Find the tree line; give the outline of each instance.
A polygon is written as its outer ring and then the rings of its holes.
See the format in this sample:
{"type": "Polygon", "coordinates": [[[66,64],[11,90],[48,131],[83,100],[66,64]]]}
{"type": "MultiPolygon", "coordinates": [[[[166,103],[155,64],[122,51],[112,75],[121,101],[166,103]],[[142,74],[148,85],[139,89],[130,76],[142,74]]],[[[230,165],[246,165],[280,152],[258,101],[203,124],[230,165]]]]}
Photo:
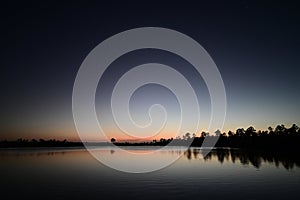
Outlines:
{"type": "MultiPolygon", "coordinates": [[[[300,129],[295,123],[287,129],[285,125],[278,125],[274,128],[270,127],[266,130],[258,130],[257,132],[253,126],[248,127],[247,129],[239,128],[235,131],[222,132],[218,130],[213,134],[202,131],[198,137],[195,133],[187,133],[180,137],[166,139],[166,138],[144,142],[137,142],[133,143],[127,142],[118,142],[115,138],[111,138],[111,143],[112,143],[118,146],[164,146],[170,144],[176,146],[192,146],[199,147],[204,145],[203,141],[213,141],[214,147],[246,148],[270,148],[295,149],[300,143],[300,129]]],[[[80,147],[84,146],[82,142],[75,142],[64,140],[59,140],[51,139],[47,140],[41,139],[37,140],[35,139],[29,140],[20,138],[14,141],[8,141],[6,140],[0,141],[0,148],[34,147],[80,147]]],[[[92,145],[109,145],[109,143],[93,143],[92,145]]]]}
{"type": "Polygon", "coordinates": [[[8,141],[6,140],[0,141],[0,148],[10,148],[29,147],[82,147],[84,143],[80,142],[75,142],[67,141],[66,139],[62,140],[50,139],[49,140],[41,139],[38,140],[34,139],[31,140],[19,138],[20,139],[18,139],[14,141],[8,141]]]}
{"type": "MultiPolygon", "coordinates": [[[[198,147],[202,146],[204,140],[210,141],[216,141],[214,147],[220,147],[243,148],[278,148],[287,149],[296,148],[300,143],[300,129],[295,123],[287,129],[285,125],[278,125],[274,128],[270,127],[266,130],[258,130],[257,132],[253,126],[248,127],[247,129],[239,128],[235,131],[222,132],[218,130],[213,134],[205,132],[201,132],[199,136],[194,133],[187,133],[180,137],[166,139],[162,138],[158,140],[154,140],[149,142],[141,142],[135,143],[123,142],[119,142],[114,138],[111,139],[111,142],[119,146],[137,146],[150,145],[157,146],[174,145],[183,146],[188,145],[198,147]]],[[[208,144],[212,144],[209,141],[208,144]]]]}

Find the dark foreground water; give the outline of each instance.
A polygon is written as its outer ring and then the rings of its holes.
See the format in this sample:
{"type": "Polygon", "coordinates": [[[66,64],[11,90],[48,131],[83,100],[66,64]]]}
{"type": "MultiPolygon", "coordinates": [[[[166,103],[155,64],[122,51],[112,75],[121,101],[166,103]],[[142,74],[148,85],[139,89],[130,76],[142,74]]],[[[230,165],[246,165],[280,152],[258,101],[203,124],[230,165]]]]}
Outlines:
{"type": "MultiPolygon", "coordinates": [[[[203,159],[202,150],[196,148],[185,152],[183,156],[173,164],[166,168],[155,172],[140,174],[131,174],[117,171],[109,168],[97,161],[85,149],[58,149],[12,150],[0,150],[0,183],[1,199],[23,199],[27,198],[34,199],[184,199],[269,199],[300,199],[300,177],[299,158],[285,153],[264,154],[245,152],[238,150],[214,150],[203,159]]],[[[176,156],[182,150],[173,148],[156,156],[158,160],[168,156],[176,156]]],[[[98,151],[104,154],[123,156],[115,149],[103,148],[98,151]]],[[[148,151],[152,147],[145,147],[142,151],[148,151]]],[[[131,147],[133,151],[137,150],[131,147]]]]}

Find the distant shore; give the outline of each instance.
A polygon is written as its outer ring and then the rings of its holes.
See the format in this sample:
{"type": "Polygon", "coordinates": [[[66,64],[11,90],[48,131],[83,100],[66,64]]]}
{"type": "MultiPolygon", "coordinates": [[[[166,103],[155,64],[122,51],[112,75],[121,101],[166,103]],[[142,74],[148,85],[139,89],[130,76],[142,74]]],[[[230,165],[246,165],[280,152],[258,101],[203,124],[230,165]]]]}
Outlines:
{"type": "Polygon", "coordinates": [[[221,148],[223,147],[245,149],[270,149],[274,150],[279,149],[296,150],[300,143],[300,129],[295,123],[289,128],[287,128],[283,125],[277,125],[275,129],[268,127],[268,130],[260,131],[262,130],[256,131],[251,125],[248,129],[239,128],[234,132],[230,131],[221,133],[218,129],[213,136],[203,131],[198,138],[195,133],[191,134],[187,133],[181,137],[165,139],[166,138],[144,142],[126,142],[118,141],[112,137],[110,142],[71,142],[73,141],[50,139],[51,140],[38,139],[27,140],[21,138],[14,141],[8,141],[6,140],[0,141],[0,148],[13,148],[56,147],[73,147],[96,146],[113,146],[111,145],[120,146],[164,146],[168,145],[173,146],[208,147],[217,147],[221,148]]]}
{"type": "MultiPolygon", "coordinates": [[[[52,148],[75,148],[98,147],[102,147],[117,146],[121,147],[132,146],[141,146],[157,147],[170,146],[187,147],[185,146],[194,147],[219,148],[246,149],[257,149],[264,150],[269,149],[274,150],[278,149],[283,150],[296,150],[300,143],[300,135],[296,135],[286,137],[288,136],[259,137],[229,137],[219,136],[218,138],[215,136],[199,137],[183,139],[162,139],[158,141],[144,142],[113,142],[115,143],[107,142],[75,142],[63,140],[64,141],[54,140],[32,140],[30,141],[21,139],[14,141],[0,141],[0,149],[19,149],[52,148]],[[215,141],[215,146],[208,146],[203,144],[203,140],[210,141],[210,140],[215,141]]],[[[209,145],[213,143],[208,142],[209,145]]]]}

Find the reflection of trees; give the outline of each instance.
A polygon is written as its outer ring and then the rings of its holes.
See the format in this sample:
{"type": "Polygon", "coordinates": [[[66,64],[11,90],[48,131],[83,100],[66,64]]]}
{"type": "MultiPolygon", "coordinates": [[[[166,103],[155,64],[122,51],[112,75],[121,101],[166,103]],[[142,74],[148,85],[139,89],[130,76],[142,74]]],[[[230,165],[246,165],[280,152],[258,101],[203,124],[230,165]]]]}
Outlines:
{"type": "Polygon", "coordinates": [[[193,149],[193,154],[195,159],[197,159],[200,152],[200,149],[193,149]]]}
{"type": "Polygon", "coordinates": [[[224,162],[224,159],[228,160],[229,158],[229,151],[217,151],[217,156],[218,160],[222,163],[224,162]]]}
{"type": "Polygon", "coordinates": [[[243,165],[248,165],[250,164],[256,168],[260,168],[263,163],[269,163],[274,164],[277,168],[281,165],[286,169],[291,169],[295,167],[295,166],[300,167],[300,159],[295,152],[290,152],[284,151],[273,153],[267,152],[251,151],[232,149],[214,149],[208,153],[207,149],[192,148],[187,150],[184,154],[188,160],[195,159],[199,159],[203,158],[205,162],[215,158],[222,164],[225,160],[234,163],[238,161],[243,165]],[[204,158],[203,155],[207,155],[204,158]]]}
{"type": "Polygon", "coordinates": [[[257,168],[260,168],[261,164],[261,157],[259,156],[249,156],[249,160],[252,165],[257,168]]]}

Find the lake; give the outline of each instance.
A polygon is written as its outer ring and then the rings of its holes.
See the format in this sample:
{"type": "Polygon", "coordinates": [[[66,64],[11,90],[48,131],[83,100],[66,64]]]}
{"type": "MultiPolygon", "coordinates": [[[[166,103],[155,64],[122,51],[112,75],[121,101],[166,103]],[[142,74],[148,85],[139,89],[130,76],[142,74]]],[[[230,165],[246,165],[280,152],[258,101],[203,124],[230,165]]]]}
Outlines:
{"type": "MultiPolygon", "coordinates": [[[[121,172],[110,168],[102,164],[97,160],[86,150],[82,148],[21,149],[0,150],[0,176],[1,196],[7,198],[66,199],[86,199],[90,198],[103,199],[171,199],[193,198],[202,199],[286,199],[291,198],[300,200],[300,167],[299,156],[284,152],[268,154],[257,152],[247,152],[236,149],[213,149],[204,159],[203,154],[204,149],[194,148],[184,151],[180,148],[173,148],[157,153],[154,162],[184,153],[178,160],[169,166],[160,170],[148,173],[140,173],[136,174],[121,172]]],[[[121,151],[113,147],[92,148],[92,150],[104,155],[110,156],[116,159],[124,159],[121,151]]],[[[126,150],[142,152],[153,151],[154,147],[128,147],[126,150]]]]}

